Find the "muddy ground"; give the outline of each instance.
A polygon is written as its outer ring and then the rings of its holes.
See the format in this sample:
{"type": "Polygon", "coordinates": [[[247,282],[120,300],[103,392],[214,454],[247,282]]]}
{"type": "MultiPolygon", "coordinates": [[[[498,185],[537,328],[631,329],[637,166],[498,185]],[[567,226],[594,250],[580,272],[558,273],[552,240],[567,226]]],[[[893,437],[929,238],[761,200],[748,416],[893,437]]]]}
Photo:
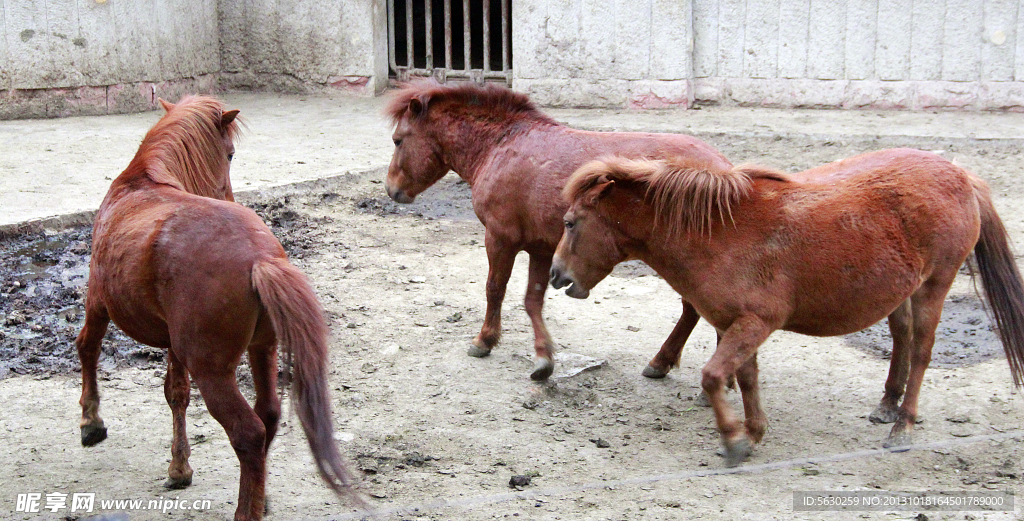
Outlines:
{"type": "MultiPolygon", "coordinates": [[[[676,294],[642,263],[623,264],[583,302],[549,290],[544,313],[559,350],[555,377],[543,385],[529,381],[533,338],[522,304],[527,259],[520,257],[505,300],[503,340],[488,359],[469,358],[464,351],[482,323],[486,269],[482,227],[471,211],[468,187],[452,174],[407,207],[385,197],[380,170],[343,176],[304,190],[279,189],[244,201],[269,222],[296,264],[310,276],[327,310],[332,330],[330,379],[338,440],[381,519],[667,520],[672,519],[1019,519],[1020,504],[1014,512],[795,512],[793,491],[832,490],[944,491],[1022,490],[1022,437],[976,439],[1021,429],[1024,410],[991,324],[964,270],[949,296],[922,395],[916,441],[935,446],[901,453],[846,455],[878,448],[889,429],[866,420],[881,394],[891,348],[885,323],[851,336],[821,339],[777,332],[760,350],[762,393],[771,427],[742,474],[723,474],[711,410],[698,405],[700,368],[713,351],[714,331],[702,322],[686,346],[680,367],[663,380],[646,380],[639,373],[675,324],[681,308],[676,294]],[[512,476],[529,476],[529,484],[510,489],[512,476]]],[[[101,360],[102,413],[110,438],[89,450],[78,445],[78,365],[72,341],[81,325],[91,230],[82,228],[10,238],[0,244],[0,422],[0,519],[85,519],[65,510],[32,514],[15,512],[17,494],[96,492],[96,499],[210,499],[209,509],[165,513],[130,509],[129,519],[226,519],[235,511],[238,464],[224,434],[195,391],[188,415],[195,483],[184,491],[164,490],[171,425],[162,390],[164,353],[134,343],[112,327],[101,360]]],[[[864,151],[902,145],[940,152],[990,181],[998,208],[1017,245],[1024,245],[1024,164],[1020,141],[907,138],[849,139],[701,134],[736,162],[755,162],[797,171],[864,151]]],[[[302,434],[287,414],[269,460],[270,519],[358,519],[319,482],[302,434]]],[[[245,393],[252,395],[251,378],[243,365],[238,374],[245,393]]]]}

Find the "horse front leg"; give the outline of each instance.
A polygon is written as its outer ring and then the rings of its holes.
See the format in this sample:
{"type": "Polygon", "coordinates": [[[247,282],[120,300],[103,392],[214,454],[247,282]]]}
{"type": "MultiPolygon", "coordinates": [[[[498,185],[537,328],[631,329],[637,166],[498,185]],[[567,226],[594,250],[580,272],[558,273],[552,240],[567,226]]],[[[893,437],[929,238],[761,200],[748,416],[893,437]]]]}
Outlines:
{"type": "MultiPolygon", "coordinates": [[[[736,467],[751,454],[754,440],[752,435],[746,432],[744,424],[739,421],[725,397],[725,389],[728,382],[736,373],[739,368],[747,364],[748,360],[755,356],[757,349],[770,334],[772,329],[759,318],[751,315],[736,319],[724,333],[714,354],[702,371],[702,388],[707,395],[714,410],[716,422],[725,449],[726,467],[736,467]]],[[[750,374],[748,365],[746,375],[750,374]]]]}
{"type": "Polygon", "coordinates": [[[167,349],[168,368],[164,384],[165,397],[172,413],[172,422],[173,430],[171,451],[172,457],[168,470],[168,478],[163,486],[170,489],[181,489],[189,486],[192,481],[193,471],[188,462],[191,453],[186,431],[186,411],[190,401],[190,382],[186,367],[178,358],[172,349],[167,349]]]}
{"type": "Polygon", "coordinates": [[[767,429],[767,417],[762,408],[760,399],[758,378],[759,372],[756,353],[743,364],[739,368],[736,373],[736,379],[738,383],[742,398],[745,419],[744,424],[749,439],[755,444],[760,442],[767,429]]]}
{"type": "Polygon", "coordinates": [[[552,255],[530,253],[528,284],[524,302],[524,307],[531,321],[535,337],[535,365],[530,379],[537,381],[545,380],[552,374],[554,366],[553,361],[554,344],[543,320],[542,311],[545,293],[547,288],[552,259],[552,255]]]}
{"type": "Polygon", "coordinates": [[[678,367],[682,349],[700,318],[693,306],[683,299],[683,312],[676,325],[655,356],[642,372],[643,377],[657,379],[664,378],[673,367],[678,367]]]}
{"type": "Polygon", "coordinates": [[[82,445],[87,447],[95,445],[107,438],[107,430],[98,412],[100,400],[98,389],[97,374],[98,361],[102,340],[106,332],[110,320],[105,308],[87,299],[85,324],[76,339],[76,345],[81,364],[82,380],[82,394],[79,402],[82,408],[82,417],[80,423],[82,445]]]}
{"type": "Polygon", "coordinates": [[[913,320],[911,300],[908,298],[888,316],[888,323],[893,341],[889,372],[885,383],[883,396],[878,406],[869,416],[869,420],[873,423],[894,423],[898,418],[898,407],[900,399],[904,393],[909,371],[910,354],[913,348],[913,320]]]}
{"type": "Polygon", "coordinates": [[[507,286],[518,250],[505,241],[495,236],[488,231],[485,237],[485,245],[488,258],[489,268],[486,285],[486,298],[487,302],[483,326],[468,351],[468,355],[479,358],[488,356],[493,348],[499,341],[501,334],[501,309],[507,286]]]}

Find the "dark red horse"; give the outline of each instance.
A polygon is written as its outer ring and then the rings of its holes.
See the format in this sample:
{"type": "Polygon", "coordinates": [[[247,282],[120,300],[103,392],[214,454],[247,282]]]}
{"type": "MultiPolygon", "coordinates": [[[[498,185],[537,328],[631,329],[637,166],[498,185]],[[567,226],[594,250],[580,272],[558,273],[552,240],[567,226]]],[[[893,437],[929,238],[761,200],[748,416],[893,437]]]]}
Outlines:
{"type": "Polygon", "coordinates": [[[726,450],[727,465],[738,465],[765,434],[767,421],[758,396],[756,349],[773,331],[781,329],[816,336],[848,335],[887,317],[894,344],[885,392],[871,420],[894,423],[885,446],[907,445],[915,421],[922,379],[929,363],[944,300],[961,265],[973,249],[985,292],[993,311],[1015,384],[1024,380],[1024,288],[1002,223],[993,207],[989,189],[983,181],[937,155],[900,148],[861,155],[791,176],[759,167],[725,168],[684,158],[668,160],[634,160],[616,157],[583,165],[569,180],[564,193],[571,206],[563,219],[566,230],[554,258],[550,281],[557,288],[572,284],[570,294],[582,298],[620,262],[635,257],[649,264],[720,333],[720,344],[703,370],[702,386],[710,399],[726,450]],[[746,420],[740,424],[724,397],[724,384],[733,373],[740,385],[746,420]]]}
{"type": "MultiPolygon", "coordinates": [[[[535,339],[535,367],[530,378],[544,380],[553,372],[553,343],[541,315],[552,255],[562,234],[561,218],[567,207],[560,194],[568,176],[583,163],[606,154],[636,157],[682,156],[728,170],[730,163],[710,145],[686,135],[581,131],[561,125],[537,110],[526,96],[495,85],[440,85],[430,80],[407,85],[393,95],[385,111],[395,126],[393,137],[396,147],[386,180],[387,194],[398,203],[409,203],[452,169],[471,186],[474,212],[485,227],[485,244],[489,266],[486,287],[487,304],[483,327],[467,353],[475,358],[489,355],[501,335],[501,306],[517,252],[525,250],[530,256],[525,309],[532,322],[535,339]]],[[[643,372],[648,377],[662,377],[677,363],[679,351],[699,317],[684,301],[684,313],[660,353],[643,372]]]]}
{"type": "Polygon", "coordinates": [[[279,415],[277,343],[282,342],[287,357],[286,374],[294,373],[294,403],[321,475],[335,492],[354,497],[347,472],[332,437],[332,420],[326,386],[327,328],[319,302],[304,275],[288,262],[284,250],[257,214],[234,202],[229,177],[238,110],[224,111],[220,102],[210,97],[187,97],[175,105],[161,101],[167,113],[147,134],[129,167],[113,182],[95,217],[85,322],[76,342],[82,366],[82,444],[89,447],[105,440],[107,431],[98,413],[97,363],[102,339],[111,320],[138,342],[167,350],[168,367],[164,390],[173,418],[172,458],[166,487],[183,488],[192,481],[185,415],[190,398],[190,376],[195,382],[212,416],[223,426],[240,462],[241,473],[236,520],[261,519],[264,512],[267,451],[277,430],[279,415]],[[257,397],[253,411],[239,391],[234,372],[244,352],[248,352],[257,397]]]}

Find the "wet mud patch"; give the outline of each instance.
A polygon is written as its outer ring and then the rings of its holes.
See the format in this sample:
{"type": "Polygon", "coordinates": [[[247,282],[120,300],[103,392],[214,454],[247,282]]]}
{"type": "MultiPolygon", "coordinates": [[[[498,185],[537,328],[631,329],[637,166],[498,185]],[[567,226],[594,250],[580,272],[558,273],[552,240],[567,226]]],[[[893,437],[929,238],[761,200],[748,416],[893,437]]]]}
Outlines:
{"type": "MultiPolygon", "coordinates": [[[[57,374],[78,371],[80,367],[74,341],[84,322],[84,308],[91,243],[91,227],[79,227],[62,231],[23,235],[6,239],[0,243],[0,333],[0,378],[18,374],[57,374]]],[[[129,366],[146,367],[164,360],[160,350],[137,344],[111,324],[103,344],[100,365],[105,370],[129,366]]]]}
{"type": "MultiPolygon", "coordinates": [[[[258,200],[250,202],[246,205],[258,214],[271,229],[275,236],[279,240],[289,257],[302,258],[308,255],[315,254],[322,248],[326,226],[332,222],[332,218],[324,215],[320,216],[313,216],[308,213],[299,211],[300,205],[295,204],[295,196],[286,196],[280,199],[265,201],[258,200]]],[[[321,199],[330,200],[329,196],[334,194],[322,194],[321,199]]]]}
{"type": "Polygon", "coordinates": [[[454,221],[478,221],[473,209],[469,185],[454,173],[450,173],[427,190],[419,195],[412,204],[400,204],[393,201],[384,193],[383,184],[380,185],[380,190],[356,200],[355,206],[356,212],[383,217],[397,215],[411,216],[428,220],[444,219],[454,221]]]}
{"type": "MultiPolygon", "coordinates": [[[[92,233],[91,227],[85,226],[63,230],[13,236],[0,241],[0,368],[0,379],[15,375],[66,374],[81,371],[75,340],[84,323],[92,233]]],[[[331,219],[326,216],[314,216],[300,210],[289,197],[274,200],[252,202],[249,206],[261,216],[292,258],[300,259],[322,249],[331,219]]],[[[166,363],[164,350],[140,344],[127,336],[111,321],[101,349],[100,371],[108,371],[129,367],[162,370],[166,363]]],[[[238,371],[239,382],[244,390],[252,390],[252,381],[244,356],[238,371]]]]}

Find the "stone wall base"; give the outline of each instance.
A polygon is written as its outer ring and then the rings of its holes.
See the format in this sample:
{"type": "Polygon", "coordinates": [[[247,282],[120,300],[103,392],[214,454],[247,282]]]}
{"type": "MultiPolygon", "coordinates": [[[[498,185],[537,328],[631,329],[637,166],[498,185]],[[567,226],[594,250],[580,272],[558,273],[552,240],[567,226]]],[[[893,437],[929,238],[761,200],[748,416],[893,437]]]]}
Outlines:
{"type": "Polygon", "coordinates": [[[289,93],[309,93],[342,92],[358,96],[370,96],[375,95],[371,76],[340,76],[327,78],[324,83],[307,82],[286,74],[247,73],[213,73],[191,78],[183,78],[158,82],[140,82],[101,86],[88,86],[64,88],[0,90],[0,120],[35,118],[48,118],[135,113],[158,109],[158,98],[173,102],[188,94],[206,94],[234,90],[253,90],[289,93]]]}
{"type": "Polygon", "coordinates": [[[569,79],[517,79],[513,79],[513,88],[530,95],[539,105],[557,107],[654,109],[717,105],[748,106],[786,108],[1005,111],[1024,112],[1024,82],[883,81],[879,80],[827,80],[797,79],[701,78],[681,80],[635,80],[575,78],[569,79]]]}

